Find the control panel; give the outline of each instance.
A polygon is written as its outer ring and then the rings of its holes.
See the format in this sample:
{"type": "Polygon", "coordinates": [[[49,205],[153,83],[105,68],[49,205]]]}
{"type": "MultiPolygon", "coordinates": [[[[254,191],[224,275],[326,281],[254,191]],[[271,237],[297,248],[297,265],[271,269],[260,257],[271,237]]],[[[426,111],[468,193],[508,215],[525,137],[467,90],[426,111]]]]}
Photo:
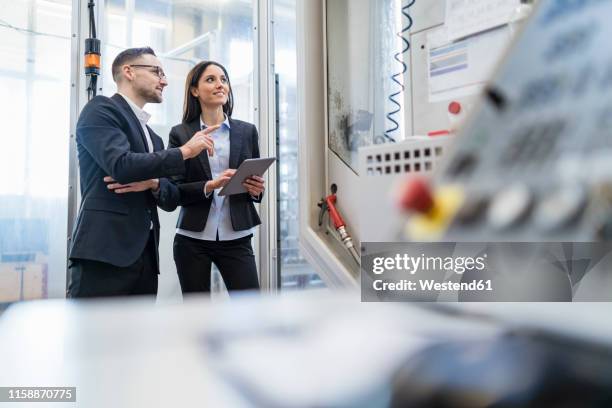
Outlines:
{"type": "Polygon", "coordinates": [[[418,205],[406,228],[406,237],[411,240],[478,241],[587,241],[612,239],[612,49],[609,45],[612,29],[607,17],[612,15],[612,1],[599,0],[569,1],[540,1],[485,91],[482,98],[456,138],[429,192],[422,185],[407,189],[413,202],[426,202],[428,206],[418,205]],[[431,215],[435,208],[444,208],[444,221],[431,215]],[[415,194],[424,196],[428,200],[420,200],[415,194]]]}

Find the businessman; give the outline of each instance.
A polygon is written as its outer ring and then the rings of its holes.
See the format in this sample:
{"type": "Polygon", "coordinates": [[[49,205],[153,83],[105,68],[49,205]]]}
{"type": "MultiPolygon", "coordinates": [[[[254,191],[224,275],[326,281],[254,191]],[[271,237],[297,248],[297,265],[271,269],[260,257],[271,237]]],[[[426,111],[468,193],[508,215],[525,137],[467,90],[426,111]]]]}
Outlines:
{"type": "Polygon", "coordinates": [[[162,139],[146,124],[150,116],[143,108],[148,103],[161,103],[163,91],[168,84],[160,62],[151,47],[126,49],[117,56],[112,65],[112,75],[119,91],[111,97],[97,96],[85,106],[79,118],[76,131],[82,201],[73,234],[69,255],[69,274],[68,297],[75,298],[140,295],[153,295],[157,293],[159,266],[158,246],[159,238],[159,223],[157,207],[171,211],[178,204],[178,188],[165,178],[182,174],[185,170],[184,161],[197,156],[205,149],[212,151],[212,138],[209,134],[219,127],[213,127],[197,133],[181,147],[164,150],[162,139]]]}

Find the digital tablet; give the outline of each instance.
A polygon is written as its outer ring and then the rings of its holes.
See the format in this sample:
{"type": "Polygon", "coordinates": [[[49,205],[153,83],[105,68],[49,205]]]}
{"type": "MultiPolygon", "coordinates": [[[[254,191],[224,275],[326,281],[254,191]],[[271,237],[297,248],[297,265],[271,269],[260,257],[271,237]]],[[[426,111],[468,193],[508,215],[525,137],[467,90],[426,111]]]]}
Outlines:
{"type": "Polygon", "coordinates": [[[244,193],[247,192],[246,188],[242,185],[243,181],[253,175],[262,176],[276,159],[277,158],[259,158],[255,159],[247,159],[242,162],[234,175],[218,194],[220,196],[225,196],[244,193]]]}

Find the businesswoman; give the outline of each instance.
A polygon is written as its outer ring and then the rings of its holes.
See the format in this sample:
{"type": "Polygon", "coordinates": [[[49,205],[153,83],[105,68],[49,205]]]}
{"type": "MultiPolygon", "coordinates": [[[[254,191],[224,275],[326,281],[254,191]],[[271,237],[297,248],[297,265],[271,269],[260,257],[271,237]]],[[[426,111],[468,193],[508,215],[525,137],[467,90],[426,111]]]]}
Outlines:
{"type": "Polygon", "coordinates": [[[259,285],[254,255],[251,244],[254,228],[261,223],[253,203],[261,201],[264,190],[264,179],[253,175],[242,183],[248,192],[229,196],[218,196],[219,191],[229,180],[244,159],[259,158],[258,133],[254,124],[232,119],[233,95],[228,73],[221,64],[211,61],[199,62],[189,73],[186,80],[183,118],[182,123],[173,127],[170,133],[169,147],[182,146],[194,135],[210,126],[221,125],[210,135],[202,135],[208,140],[207,148],[199,156],[185,161],[186,171],[182,176],[173,177],[180,191],[179,203],[181,207],[173,249],[177,272],[183,293],[210,292],[211,263],[216,263],[228,290],[258,289],[259,285]]]}

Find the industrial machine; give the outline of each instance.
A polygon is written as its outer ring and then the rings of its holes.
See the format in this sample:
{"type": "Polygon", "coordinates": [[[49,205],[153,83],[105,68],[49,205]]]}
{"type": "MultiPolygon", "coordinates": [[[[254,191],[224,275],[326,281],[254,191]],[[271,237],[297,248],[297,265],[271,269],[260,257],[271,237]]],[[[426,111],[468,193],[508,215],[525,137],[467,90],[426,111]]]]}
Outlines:
{"type": "Polygon", "coordinates": [[[450,153],[436,179],[431,191],[422,190],[405,204],[417,213],[411,219],[405,231],[407,239],[419,241],[439,240],[448,241],[552,241],[556,242],[609,240],[612,236],[612,139],[609,133],[612,120],[612,104],[609,91],[612,85],[612,54],[605,46],[612,33],[606,18],[612,11],[612,2],[604,1],[565,2],[543,1],[538,5],[501,66],[491,80],[479,104],[457,137],[450,153]],[[430,209],[437,205],[446,207],[445,219],[431,217],[430,209]],[[422,202],[421,195],[432,195],[431,205],[421,208],[410,203],[422,202]]]}

